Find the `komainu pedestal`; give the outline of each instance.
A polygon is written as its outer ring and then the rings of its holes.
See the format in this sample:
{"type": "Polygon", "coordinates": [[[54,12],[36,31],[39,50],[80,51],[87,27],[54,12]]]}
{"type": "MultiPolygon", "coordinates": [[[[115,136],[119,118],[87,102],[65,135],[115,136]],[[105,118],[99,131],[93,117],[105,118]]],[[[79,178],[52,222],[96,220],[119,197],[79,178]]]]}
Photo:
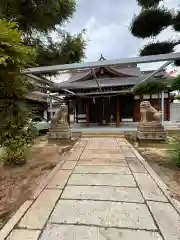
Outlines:
{"type": "Polygon", "coordinates": [[[154,107],[152,107],[149,101],[144,101],[140,103],[140,108],[141,120],[137,129],[137,138],[140,140],[165,140],[166,138],[166,133],[162,124],[161,119],[161,112],[157,111],[154,107]]]}
{"type": "Polygon", "coordinates": [[[66,105],[63,105],[59,111],[52,117],[51,121],[51,125],[49,131],[49,140],[57,140],[61,141],[66,140],[71,140],[71,134],[68,122],[67,121],[68,110],[66,105]]]}

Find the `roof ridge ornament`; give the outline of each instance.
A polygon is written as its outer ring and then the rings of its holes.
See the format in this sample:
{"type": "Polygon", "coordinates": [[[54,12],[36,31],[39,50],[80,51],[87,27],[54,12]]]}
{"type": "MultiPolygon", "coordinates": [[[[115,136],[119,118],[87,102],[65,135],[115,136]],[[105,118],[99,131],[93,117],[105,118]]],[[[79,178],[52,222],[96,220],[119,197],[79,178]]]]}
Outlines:
{"type": "Polygon", "coordinates": [[[102,53],[99,59],[99,61],[106,60],[106,57],[105,59],[102,53]]]}

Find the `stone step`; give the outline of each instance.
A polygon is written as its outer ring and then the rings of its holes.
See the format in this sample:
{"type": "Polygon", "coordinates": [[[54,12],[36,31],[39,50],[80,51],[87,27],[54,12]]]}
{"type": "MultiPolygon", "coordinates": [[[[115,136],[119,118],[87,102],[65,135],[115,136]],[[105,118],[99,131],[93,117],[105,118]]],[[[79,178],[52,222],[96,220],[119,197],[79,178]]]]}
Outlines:
{"type": "Polygon", "coordinates": [[[107,132],[82,132],[81,137],[83,138],[84,136],[84,138],[88,137],[101,138],[111,137],[118,138],[124,138],[124,133],[107,132]]]}
{"type": "Polygon", "coordinates": [[[65,132],[69,131],[67,132],[71,131],[67,128],[66,129],[62,128],[63,129],[49,129],[49,132],[53,132],[57,133],[58,132],[65,132]]]}

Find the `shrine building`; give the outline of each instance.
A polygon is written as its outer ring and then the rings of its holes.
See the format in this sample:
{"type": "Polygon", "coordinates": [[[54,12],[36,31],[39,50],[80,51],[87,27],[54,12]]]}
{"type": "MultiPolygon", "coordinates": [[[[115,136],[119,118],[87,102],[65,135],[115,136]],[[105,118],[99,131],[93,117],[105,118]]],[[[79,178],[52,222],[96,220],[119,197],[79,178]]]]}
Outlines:
{"type": "MultiPolygon", "coordinates": [[[[123,65],[111,67],[103,67],[92,69],[75,70],[71,71],[69,79],[63,82],[55,84],[53,91],[63,95],[65,93],[67,103],[69,107],[69,114],[74,114],[75,122],[84,125],[89,126],[94,124],[99,125],[113,125],[120,126],[120,122],[136,122],[140,121],[140,101],[145,100],[150,101],[152,106],[154,106],[157,110],[161,110],[161,93],[153,94],[148,94],[140,96],[135,94],[131,91],[132,87],[139,83],[154,71],[143,71],[135,64],[126,64],[128,65],[123,65]]],[[[168,121],[170,117],[170,94],[167,89],[164,93],[164,120],[168,121]]],[[[157,81],[164,81],[170,76],[164,71],[157,73],[154,77],[157,81]]],[[[102,56],[99,60],[105,60],[102,56]]]]}

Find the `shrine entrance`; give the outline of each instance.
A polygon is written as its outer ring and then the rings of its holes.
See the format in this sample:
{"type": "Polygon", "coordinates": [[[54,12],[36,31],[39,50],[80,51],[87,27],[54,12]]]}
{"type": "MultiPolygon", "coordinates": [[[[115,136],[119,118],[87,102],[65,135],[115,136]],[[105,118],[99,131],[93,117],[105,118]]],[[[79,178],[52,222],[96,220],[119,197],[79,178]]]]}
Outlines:
{"type": "Polygon", "coordinates": [[[134,115],[134,96],[132,95],[121,95],[123,96],[119,96],[120,112],[119,110],[120,114],[120,120],[121,122],[126,121],[133,121],[134,115]]]}
{"type": "Polygon", "coordinates": [[[100,125],[105,125],[114,124],[116,121],[116,97],[100,97],[98,98],[94,98],[89,101],[89,117],[90,123],[96,123],[100,125]]]}

